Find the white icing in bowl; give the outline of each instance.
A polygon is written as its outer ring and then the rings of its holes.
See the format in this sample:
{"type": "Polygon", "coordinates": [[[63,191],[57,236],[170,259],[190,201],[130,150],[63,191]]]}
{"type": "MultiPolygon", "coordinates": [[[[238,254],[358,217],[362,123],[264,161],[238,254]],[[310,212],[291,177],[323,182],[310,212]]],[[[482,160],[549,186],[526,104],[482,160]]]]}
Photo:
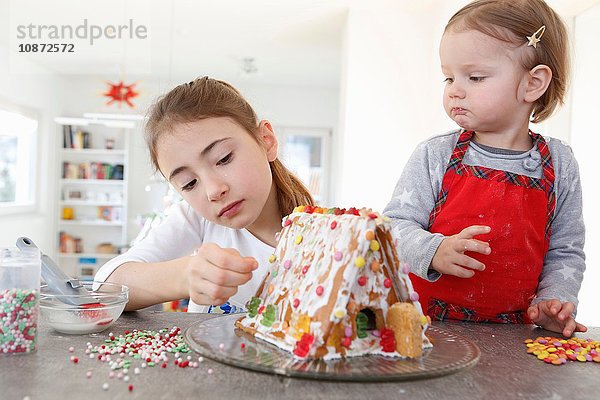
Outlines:
{"type": "Polygon", "coordinates": [[[126,286],[112,283],[86,281],[82,282],[89,295],[96,299],[99,304],[91,306],[79,306],[68,304],[61,299],[62,295],[53,294],[46,285],[42,285],[40,295],[40,304],[42,323],[47,323],[56,331],[68,334],[85,334],[101,332],[108,328],[119,318],[127,303],[129,290],[126,286]]]}

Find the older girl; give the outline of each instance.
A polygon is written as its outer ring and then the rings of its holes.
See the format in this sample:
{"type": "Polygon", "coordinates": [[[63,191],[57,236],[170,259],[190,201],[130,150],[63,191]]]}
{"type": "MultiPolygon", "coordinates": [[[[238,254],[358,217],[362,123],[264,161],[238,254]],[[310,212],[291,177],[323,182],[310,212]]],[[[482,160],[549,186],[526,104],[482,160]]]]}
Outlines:
{"type": "Polygon", "coordinates": [[[278,159],[278,142],[271,124],[265,120],[259,121],[254,111],[237,90],[225,82],[204,77],[175,88],[157,101],[150,110],[146,130],[146,137],[153,165],[181,195],[184,202],[171,208],[165,221],[151,231],[147,237],[124,254],[108,262],[97,273],[96,280],[117,282],[130,287],[130,299],[126,309],[132,310],[167,301],[185,298],[191,299],[188,311],[228,312],[245,303],[254,293],[265,274],[268,257],[274,252],[275,235],[281,228],[281,218],[300,204],[314,204],[310,194],[300,181],[289,172],[278,159]]]}

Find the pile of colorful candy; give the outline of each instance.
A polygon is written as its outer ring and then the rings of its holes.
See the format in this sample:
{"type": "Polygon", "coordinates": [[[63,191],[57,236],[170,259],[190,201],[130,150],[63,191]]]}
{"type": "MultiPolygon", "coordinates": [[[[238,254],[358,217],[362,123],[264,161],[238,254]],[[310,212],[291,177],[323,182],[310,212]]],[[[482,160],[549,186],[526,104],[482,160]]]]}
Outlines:
{"type": "Polygon", "coordinates": [[[596,341],[589,339],[572,338],[566,339],[551,337],[539,337],[534,340],[528,338],[524,342],[527,347],[527,353],[535,355],[539,359],[554,365],[560,365],[564,364],[568,361],[591,362],[591,361],[600,363],[600,341],[596,341]]]}
{"type": "Polygon", "coordinates": [[[35,350],[38,313],[39,308],[38,304],[39,291],[34,290],[10,289],[0,291],[0,353],[28,353],[35,350]]]}
{"type": "MultiPolygon", "coordinates": [[[[170,363],[179,368],[197,368],[204,358],[200,357],[195,361],[192,356],[187,354],[192,352],[185,343],[178,327],[174,327],[170,329],[161,329],[160,331],[142,330],[125,331],[122,335],[116,336],[110,333],[103,343],[95,346],[88,342],[84,353],[91,359],[96,359],[109,365],[110,370],[107,376],[111,379],[116,378],[128,383],[131,379],[129,371],[133,370],[134,375],[139,375],[144,368],[158,366],[166,369],[170,363]]],[[[70,360],[75,364],[79,363],[79,358],[71,355],[70,360]]],[[[102,385],[102,390],[108,390],[109,384],[105,381],[102,385]]],[[[92,373],[89,369],[86,374],[86,378],[91,378],[92,373]]],[[[68,351],[72,353],[76,350],[71,346],[68,351]]],[[[128,390],[133,391],[133,385],[129,384],[128,390]]],[[[211,374],[213,370],[209,369],[206,373],[211,374]]]]}

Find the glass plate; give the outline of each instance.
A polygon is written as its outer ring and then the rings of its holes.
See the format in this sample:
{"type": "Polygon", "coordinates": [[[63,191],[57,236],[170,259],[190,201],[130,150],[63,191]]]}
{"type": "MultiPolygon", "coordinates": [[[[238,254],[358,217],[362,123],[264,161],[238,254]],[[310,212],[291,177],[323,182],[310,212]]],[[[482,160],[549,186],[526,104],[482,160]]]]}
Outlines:
{"type": "Polygon", "coordinates": [[[427,333],[434,347],[424,351],[424,355],[418,359],[403,359],[372,355],[325,361],[295,359],[293,355],[271,344],[256,338],[235,327],[233,323],[244,315],[231,314],[197,322],[184,331],[184,339],[191,348],[203,356],[229,365],[262,372],[303,378],[350,381],[384,381],[418,379],[445,375],[476,365],[481,352],[476,345],[464,338],[435,326],[430,326],[427,333]]]}

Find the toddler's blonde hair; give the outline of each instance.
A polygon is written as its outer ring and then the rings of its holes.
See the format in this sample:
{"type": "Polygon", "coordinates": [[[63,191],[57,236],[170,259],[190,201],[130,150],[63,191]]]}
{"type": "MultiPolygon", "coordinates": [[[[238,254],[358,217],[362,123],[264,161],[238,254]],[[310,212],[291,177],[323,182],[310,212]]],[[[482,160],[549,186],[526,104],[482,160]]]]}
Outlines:
{"type": "Polygon", "coordinates": [[[520,61],[524,69],[529,70],[540,64],[548,66],[552,71],[552,79],[547,90],[534,104],[531,116],[531,122],[538,123],[548,118],[558,106],[564,104],[570,73],[569,44],[566,26],[557,13],[542,0],[477,0],[468,4],[451,17],[444,31],[454,30],[458,31],[475,30],[518,47],[528,43],[527,37],[532,35],[542,26],[547,27],[536,48],[530,45],[520,61]]]}

